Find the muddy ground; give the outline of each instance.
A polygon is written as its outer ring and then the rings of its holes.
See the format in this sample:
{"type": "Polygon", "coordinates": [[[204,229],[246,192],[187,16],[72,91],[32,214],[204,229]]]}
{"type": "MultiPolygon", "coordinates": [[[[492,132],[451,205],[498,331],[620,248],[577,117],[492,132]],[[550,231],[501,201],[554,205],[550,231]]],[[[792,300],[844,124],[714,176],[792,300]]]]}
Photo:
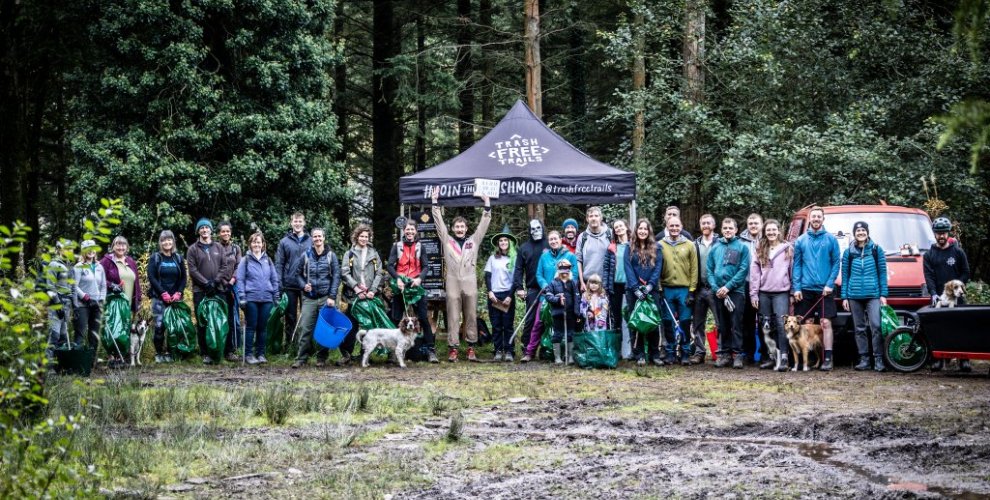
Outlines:
{"type": "Polygon", "coordinates": [[[188,477],[160,489],[160,497],[308,498],[336,496],[374,498],[620,498],[699,497],[990,498],[990,363],[976,363],[973,374],[919,372],[914,374],[856,372],[844,367],[829,373],[775,373],[749,368],[740,371],[706,366],[592,371],[537,364],[413,364],[407,371],[390,366],[290,370],[283,366],[258,369],[187,366],[165,370],[147,369],[139,375],[144,388],[202,385],[237,391],[278,381],[315,388],[360,384],[372,387],[371,403],[401,394],[416,404],[393,413],[381,409],[357,425],[362,437],[327,455],[294,454],[293,447],[311,441],[322,427],[306,419],[279,426],[260,425],[238,433],[232,443],[282,449],[240,462],[235,471],[217,468],[210,477],[188,477]],[[464,417],[459,440],[449,440],[451,421],[464,417]]]}

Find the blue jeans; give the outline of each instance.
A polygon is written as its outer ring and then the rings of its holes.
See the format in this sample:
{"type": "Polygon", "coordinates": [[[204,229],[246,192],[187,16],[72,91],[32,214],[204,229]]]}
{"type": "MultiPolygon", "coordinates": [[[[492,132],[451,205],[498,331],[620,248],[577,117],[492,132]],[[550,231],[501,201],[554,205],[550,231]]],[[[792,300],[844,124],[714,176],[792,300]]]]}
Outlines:
{"type": "Polygon", "coordinates": [[[880,312],[881,306],[879,298],[870,299],[848,299],[850,310],[854,325],[855,337],[859,356],[869,356],[872,343],[873,356],[883,356],[883,341],[881,333],[881,316],[880,312]],[[871,335],[867,337],[867,325],[871,331],[871,335]]]}
{"type": "Polygon", "coordinates": [[[691,309],[687,304],[689,293],[688,287],[663,287],[663,298],[660,302],[660,311],[664,326],[665,347],[667,358],[675,357],[678,345],[684,355],[692,354],[690,332],[692,313],[691,309]],[[676,336],[675,320],[681,330],[681,334],[676,336]]]}
{"type": "Polygon", "coordinates": [[[777,344],[777,348],[782,354],[787,355],[789,351],[789,344],[784,327],[784,316],[788,315],[790,304],[790,297],[789,292],[759,292],[759,311],[760,315],[766,318],[770,318],[775,329],[776,336],[773,337],[777,344]]]}
{"type": "Polygon", "coordinates": [[[247,302],[245,309],[246,347],[245,356],[261,356],[265,354],[265,349],[267,330],[267,323],[273,306],[273,302],[247,302]]]}

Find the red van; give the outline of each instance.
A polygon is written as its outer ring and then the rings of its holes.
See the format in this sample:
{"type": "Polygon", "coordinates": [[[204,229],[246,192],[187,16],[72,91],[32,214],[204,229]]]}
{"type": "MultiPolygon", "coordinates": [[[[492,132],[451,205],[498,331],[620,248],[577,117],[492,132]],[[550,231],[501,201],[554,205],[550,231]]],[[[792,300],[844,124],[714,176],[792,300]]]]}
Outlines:
{"type": "MultiPolygon", "coordinates": [[[[855,222],[862,220],[869,224],[871,238],[885,250],[888,276],[888,303],[896,310],[914,311],[931,303],[925,289],[922,256],[935,241],[928,214],[921,209],[887,205],[881,201],[881,205],[848,205],[823,207],[825,214],[824,227],[838,238],[841,255],[853,240],[852,229],[855,222]]],[[[836,304],[839,315],[835,322],[836,346],[838,352],[841,338],[843,352],[855,347],[852,341],[852,323],[849,313],[842,310],[841,304],[836,304]]],[[[787,234],[788,241],[794,241],[808,229],[807,218],[811,206],[803,208],[793,215],[787,234]]],[[[841,289],[837,289],[835,295],[837,299],[841,289]]]]}

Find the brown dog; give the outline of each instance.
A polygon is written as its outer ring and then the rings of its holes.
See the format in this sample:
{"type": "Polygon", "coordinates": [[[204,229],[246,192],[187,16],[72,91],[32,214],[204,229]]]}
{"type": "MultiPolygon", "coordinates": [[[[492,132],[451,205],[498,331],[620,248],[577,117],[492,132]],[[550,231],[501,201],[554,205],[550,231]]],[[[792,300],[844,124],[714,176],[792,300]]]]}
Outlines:
{"type": "Polygon", "coordinates": [[[816,368],[821,366],[823,359],[823,333],[820,325],[812,323],[803,323],[803,316],[786,316],[784,326],[789,343],[791,351],[795,356],[795,364],[791,371],[798,371],[798,352],[803,358],[803,371],[809,371],[808,352],[814,349],[817,356],[817,363],[816,368]]]}

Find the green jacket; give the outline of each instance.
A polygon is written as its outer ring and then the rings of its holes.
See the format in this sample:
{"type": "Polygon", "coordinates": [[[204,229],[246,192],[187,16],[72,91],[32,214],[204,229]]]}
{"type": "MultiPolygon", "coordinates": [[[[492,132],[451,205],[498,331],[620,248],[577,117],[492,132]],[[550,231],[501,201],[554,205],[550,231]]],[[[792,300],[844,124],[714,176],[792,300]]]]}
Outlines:
{"type": "Polygon", "coordinates": [[[660,245],[663,256],[663,266],[661,276],[661,286],[680,287],[689,287],[689,291],[694,292],[698,279],[698,259],[697,250],[693,242],[681,235],[677,241],[672,241],[667,237],[663,238],[660,245]]]}

